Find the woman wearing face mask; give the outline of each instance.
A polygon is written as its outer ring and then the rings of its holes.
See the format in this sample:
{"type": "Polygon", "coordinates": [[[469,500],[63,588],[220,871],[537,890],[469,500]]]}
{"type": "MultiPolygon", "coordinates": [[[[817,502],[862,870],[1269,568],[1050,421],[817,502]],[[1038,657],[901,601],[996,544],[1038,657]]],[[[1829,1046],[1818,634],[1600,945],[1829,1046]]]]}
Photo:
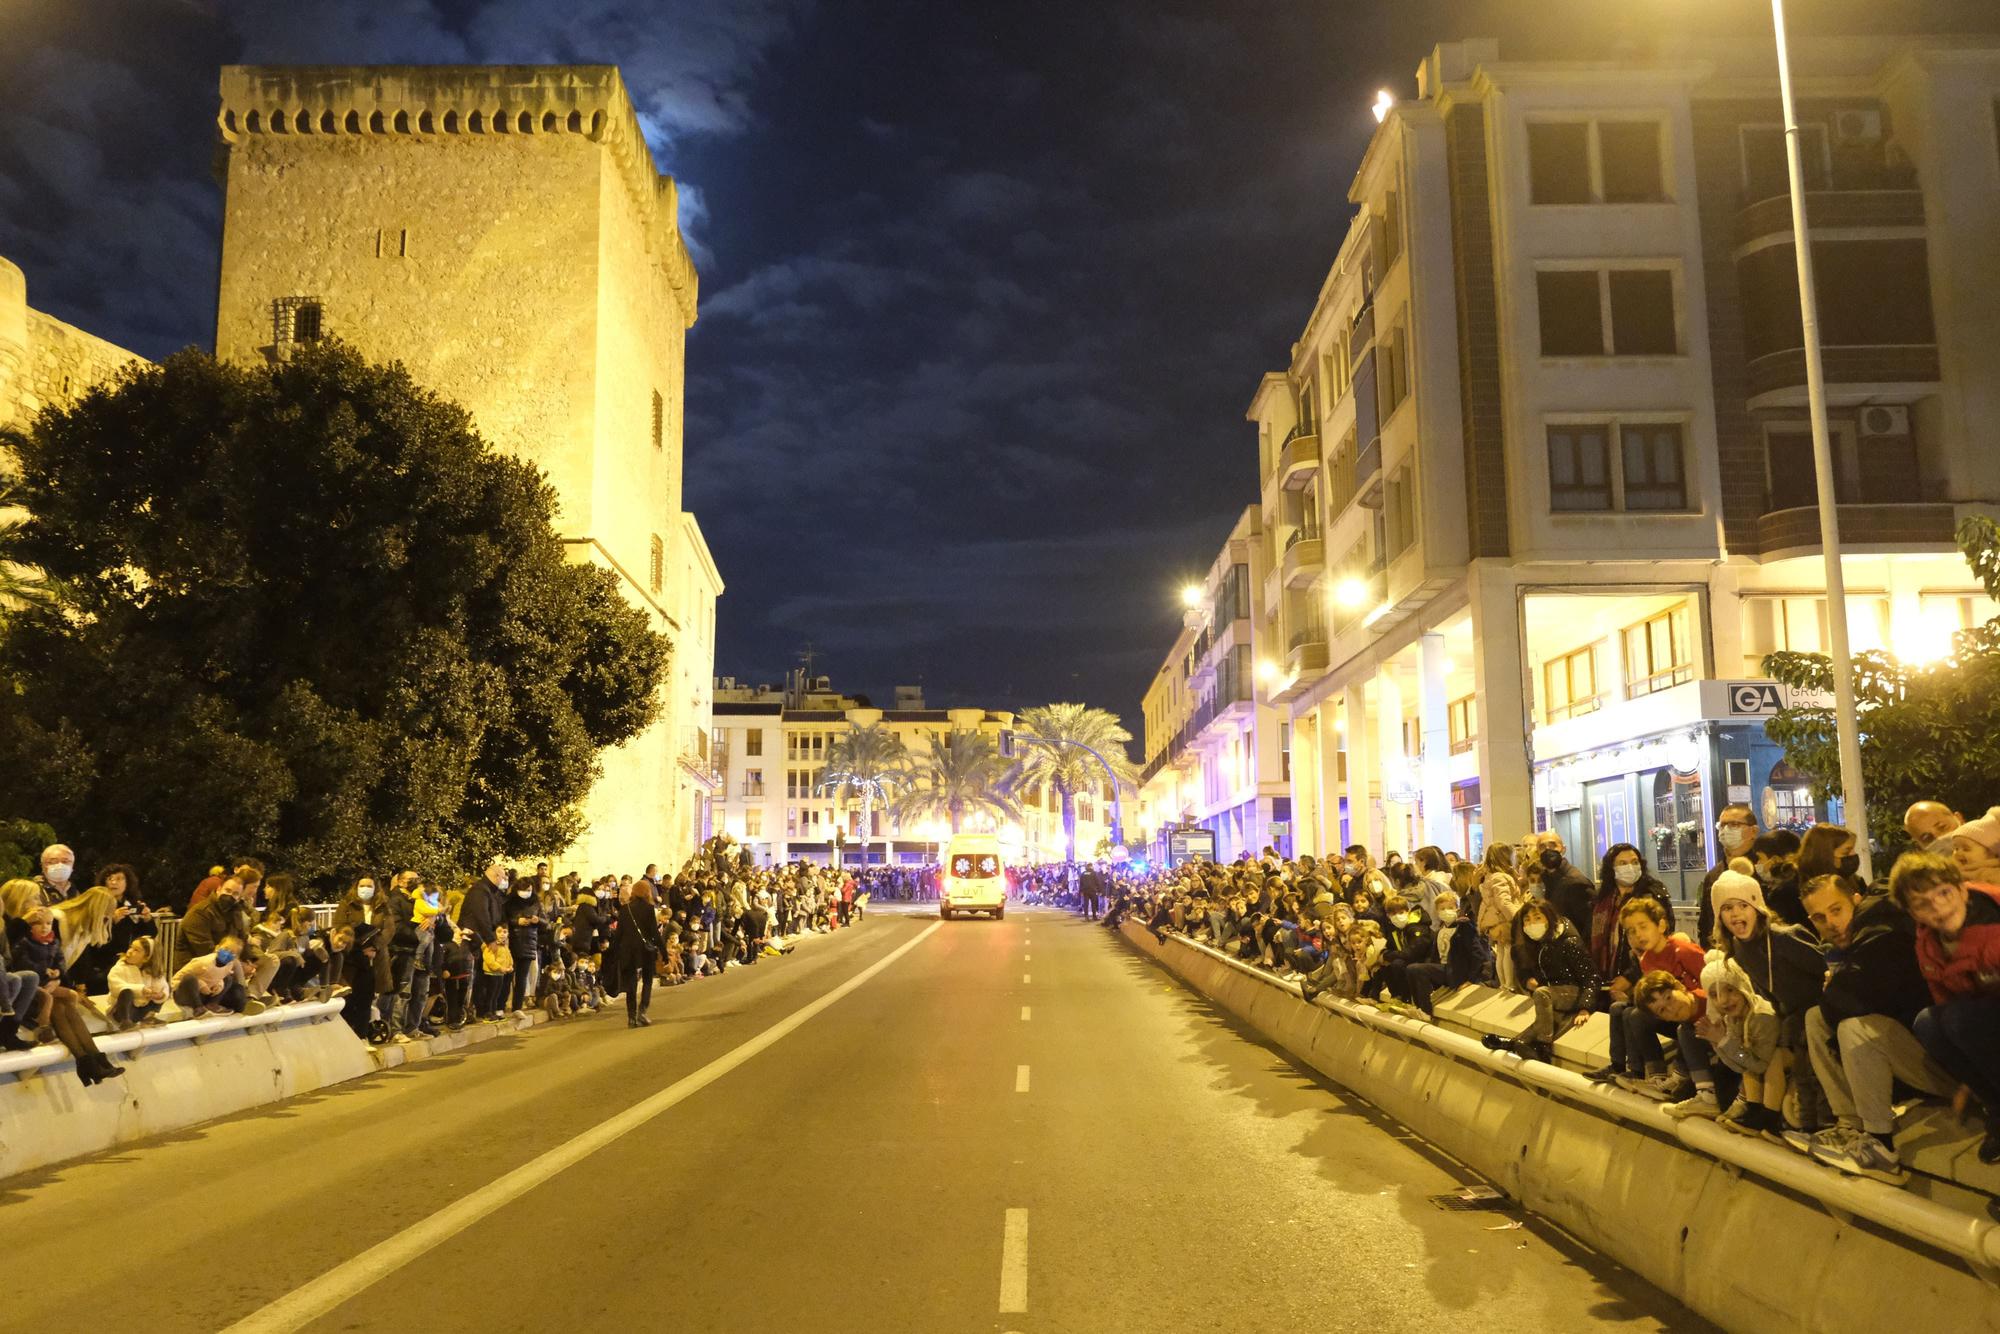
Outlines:
{"type": "Polygon", "coordinates": [[[1606,1002],[1627,1000],[1640,974],[1637,959],[1619,922],[1625,905],[1635,897],[1653,898],[1666,907],[1669,902],[1666,887],[1651,875],[1639,848],[1629,843],[1618,843],[1607,850],[1601,862],[1598,889],[1593,902],[1590,944],[1593,965],[1600,978],[1608,978],[1606,1002]]]}
{"type": "Polygon", "coordinates": [[[1811,827],[1804,836],[1797,857],[1797,884],[1802,887],[1825,875],[1842,876],[1858,889],[1865,889],[1858,880],[1859,862],[1855,836],[1852,831],[1836,824],[1822,823],[1811,827]]]}
{"type": "Polygon", "coordinates": [[[519,1013],[532,997],[532,981],[538,974],[542,932],[545,920],[537,891],[537,882],[532,878],[517,873],[511,877],[511,886],[504,913],[514,965],[509,994],[504,1003],[505,1013],[519,1013]]]}
{"type": "Polygon", "coordinates": [[[1597,994],[1598,982],[1584,944],[1567,918],[1539,899],[1522,908],[1518,923],[1526,957],[1521,982],[1535,1003],[1536,1023],[1530,1036],[1510,1041],[1493,1034],[1482,1040],[1489,1049],[1508,1050],[1529,1059],[1553,1061],[1553,1045],[1556,1039],[1589,1011],[1597,994]]]}
{"type": "Polygon", "coordinates": [[[370,1040],[375,997],[393,986],[390,948],[397,925],[394,911],[380,891],[375,876],[359,875],[334,911],[332,930],[351,929],[354,943],[346,954],[346,982],[351,989],[344,1001],[343,1018],[363,1041],[370,1040]]]}

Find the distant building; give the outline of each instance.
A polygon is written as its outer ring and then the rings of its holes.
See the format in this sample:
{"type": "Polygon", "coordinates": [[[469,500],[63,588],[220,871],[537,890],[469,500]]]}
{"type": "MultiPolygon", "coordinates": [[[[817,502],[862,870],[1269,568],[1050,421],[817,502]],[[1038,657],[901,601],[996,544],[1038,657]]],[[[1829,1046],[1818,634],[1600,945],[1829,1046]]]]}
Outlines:
{"type": "Polygon", "coordinates": [[[615,572],[626,597],[673,641],[673,664],[657,721],[646,733],[603,756],[603,776],[585,804],[589,828],[564,860],[586,870],[621,870],[683,858],[706,835],[713,781],[707,707],[720,579],[693,517],[682,508],[684,334],[696,317],[697,279],[678,226],[675,182],[657,173],[618,70],[610,67],[227,67],[221,76],[219,168],[226,190],[216,337],[217,357],[252,364],[280,359],[315,339],[338,337],[375,361],[402,361],[418,382],[466,406],[485,439],[542,467],[558,494],[557,525],[574,556],[615,572]]]}
{"type": "Polygon", "coordinates": [[[28,303],[27,282],[21,268],[0,257],[0,425],[26,429],[35,414],[45,407],[68,405],[93,386],[113,379],[119,370],[143,358],[32,308],[28,303]]]}
{"type": "MultiPolygon", "coordinates": [[[[903,828],[885,804],[877,803],[864,830],[859,799],[840,802],[822,789],[829,747],[853,727],[882,723],[918,756],[927,749],[933,736],[960,730],[989,732],[1006,755],[1013,752],[1014,713],[973,708],[925,709],[917,687],[896,687],[896,708],[882,709],[834,689],[829,677],[796,675],[783,686],[742,683],[729,676],[716,679],[712,692],[714,727],[712,750],[720,783],[714,825],[748,847],[762,865],[801,859],[830,863],[838,846],[845,864],[862,866],[864,837],[869,865],[923,865],[934,861],[949,831],[941,822],[903,828]]],[[[1015,792],[1023,819],[997,830],[1012,859],[1030,863],[1062,860],[1064,839],[1059,803],[1053,790],[1015,792]]],[[[1076,798],[1078,855],[1089,858],[1109,833],[1110,805],[1105,791],[1095,790],[1076,798]]]]}
{"type": "MultiPolygon", "coordinates": [[[[1514,64],[1489,40],[1441,44],[1371,138],[1349,192],[1356,214],[1285,367],[1262,378],[1252,399],[1271,576],[1259,590],[1280,651],[1268,698],[1290,717],[1296,846],[1318,854],[1358,840],[1379,852],[1431,843],[1476,856],[1486,841],[1553,827],[1585,868],[1616,842],[1633,842],[1684,900],[1712,860],[1719,807],[1747,800],[1765,822],[1798,825],[1828,815],[1763,731],[1783,695],[1760,678],[1766,652],[1824,648],[1824,586],[1783,141],[1770,51],[1702,47],[1642,60],[1514,64]]],[[[2000,261],[1992,220],[2000,215],[2000,47],[1951,38],[1807,43],[1795,48],[1850,620],[1856,648],[1935,657],[1954,631],[1996,613],[1952,544],[1961,515],[2000,512],[2000,261]]]]}

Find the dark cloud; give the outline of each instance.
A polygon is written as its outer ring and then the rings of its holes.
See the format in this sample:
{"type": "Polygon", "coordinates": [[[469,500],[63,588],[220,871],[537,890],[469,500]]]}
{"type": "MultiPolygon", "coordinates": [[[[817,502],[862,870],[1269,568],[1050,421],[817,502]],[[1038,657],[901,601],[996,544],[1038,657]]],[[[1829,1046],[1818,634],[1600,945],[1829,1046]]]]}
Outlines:
{"type": "MultiPolygon", "coordinates": [[[[661,166],[680,179],[684,225],[703,272],[704,311],[689,340],[688,492],[730,587],[719,616],[719,671],[774,680],[808,639],[844,684],[870,691],[921,678],[937,701],[1005,705],[1080,697],[1136,715],[1138,697],[1176,631],[1178,584],[1207,563],[1257,483],[1244,408],[1261,373],[1283,362],[1337,249],[1375,87],[1410,88],[1413,67],[1436,40],[1493,34],[1513,58],[1625,49],[1681,32],[1769,43],[1767,9],[1733,0],[1408,0],[1309,5],[1181,0],[562,0],[32,0],[7,6],[0,46],[0,251],[25,267],[37,305],[151,356],[211,337],[220,203],[210,174],[217,65],[228,62],[608,62],[622,66],[661,166]]],[[[1816,33],[1992,25],[1992,0],[1816,0],[1794,20],[1816,33]]]]}

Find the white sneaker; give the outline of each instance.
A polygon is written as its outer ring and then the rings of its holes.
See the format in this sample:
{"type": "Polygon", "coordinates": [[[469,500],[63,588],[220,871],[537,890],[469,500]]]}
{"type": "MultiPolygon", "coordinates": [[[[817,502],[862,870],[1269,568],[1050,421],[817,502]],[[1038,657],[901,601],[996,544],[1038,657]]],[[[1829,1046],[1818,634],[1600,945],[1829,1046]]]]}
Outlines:
{"type": "Polygon", "coordinates": [[[1848,1131],[1846,1140],[1838,1144],[1814,1149],[1811,1156],[1817,1161],[1848,1174],[1861,1175],[1893,1185],[1902,1186],[1909,1180],[1909,1173],[1901,1164],[1896,1154],[1876,1137],[1863,1131],[1848,1131]]]}
{"type": "Polygon", "coordinates": [[[1714,1118],[1719,1116],[1720,1110],[1715,1092],[1711,1089],[1698,1089],[1693,1097],[1663,1106],[1662,1111],[1670,1117],[1677,1119],[1692,1117],[1714,1118]]]}

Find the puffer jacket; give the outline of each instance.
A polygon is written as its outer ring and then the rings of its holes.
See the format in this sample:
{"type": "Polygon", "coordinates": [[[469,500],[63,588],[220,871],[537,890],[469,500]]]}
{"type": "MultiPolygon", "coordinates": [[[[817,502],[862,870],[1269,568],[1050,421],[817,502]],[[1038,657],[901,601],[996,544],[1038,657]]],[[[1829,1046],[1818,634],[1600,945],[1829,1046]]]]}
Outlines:
{"type": "Polygon", "coordinates": [[[2000,990],[2000,887],[1979,883],[1967,883],[1968,901],[1965,919],[1950,957],[1945,954],[1944,943],[1935,931],[1921,926],[1918,932],[1918,960],[1935,1004],[1941,1005],[1978,995],[1990,995],[2000,990]]]}
{"type": "Polygon", "coordinates": [[[1599,982],[1584,944],[1568,918],[1557,916],[1554,932],[1540,942],[1529,942],[1530,966],[1526,975],[1544,986],[1574,986],[1581,990],[1577,1008],[1588,1009],[1594,1005],[1599,982]]]}

